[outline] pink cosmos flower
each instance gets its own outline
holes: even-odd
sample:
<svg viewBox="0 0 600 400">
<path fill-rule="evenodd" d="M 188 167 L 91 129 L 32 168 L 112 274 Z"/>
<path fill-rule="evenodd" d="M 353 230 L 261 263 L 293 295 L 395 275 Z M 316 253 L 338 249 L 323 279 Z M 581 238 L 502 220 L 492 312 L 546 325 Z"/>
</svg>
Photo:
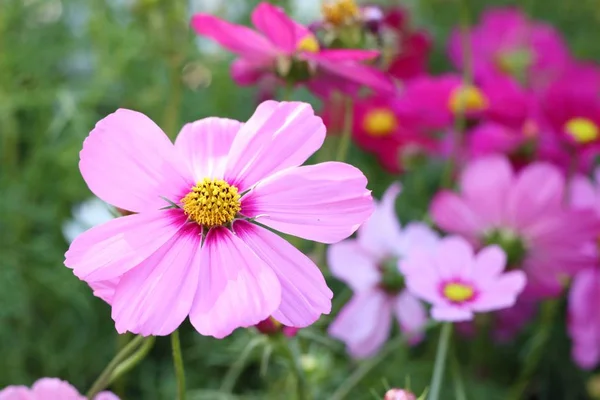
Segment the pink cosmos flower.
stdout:
<svg viewBox="0 0 600 400">
<path fill-rule="evenodd" d="M 600 314 L 597 306 L 600 295 L 600 271 L 596 268 L 589 268 L 578 273 L 573 280 L 568 299 L 568 319 L 567 324 L 569 334 L 573 343 L 572 348 L 572 356 L 576 364 L 585 369 L 593 369 L 600 361 Z"/>
<path fill-rule="evenodd" d="M 460 194 L 444 191 L 435 196 L 430 209 L 432 217 L 438 226 L 449 232 L 462 235 L 475 245 L 499 244 L 507 254 L 509 267 L 522 267 L 528 274 L 529 287 L 540 296 L 555 296 L 562 290 L 561 277 L 571 275 L 577 271 L 595 264 L 597 258 L 586 249 L 587 243 L 597 236 L 598 226 L 592 210 L 576 210 L 565 204 L 565 179 L 558 167 L 542 162 L 531 163 L 516 174 L 506 158 L 499 156 L 491 156 L 476 160 L 468 164 L 459 179 Z"/>
<path fill-rule="evenodd" d="M 23 386 L 9 386 L 4 389 L 0 390 L 0 400 L 86 400 L 86 397 L 80 394 L 77 389 L 67 382 L 56 378 L 41 378 L 35 382 L 31 388 Z M 93 400 L 120 400 L 117 396 L 110 392 L 104 392 L 97 394 Z"/>
<path fill-rule="evenodd" d="M 389 390 L 385 393 L 384 398 L 383 400 L 417 400 L 416 396 L 411 392 L 407 390 L 394 388 Z"/>
<path fill-rule="evenodd" d="M 401 266 L 402 271 L 405 275 L 408 290 L 414 295 L 432 304 L 431 314 L 432 318 L 441 321 L 462 321 L 474 319 L 474 312 L 487 312 L 512 307 L 526 283 L 525 274 L 521 271 L 512 271 L 503 273 L 506 265 L 506 255 L 499 246 L 487 246 L 475 255 L 471 246 L 464 238 L 452 236 L 441 240 L 433 250 L 413 252 Z"/>
<path fill-rule="evenodd" d="M 244 26 L 236 25 L 207 14 L 197 14 L 193 16 L 191 25 L 198 34 L 209 37 L 240 57 L 232 65 L 232 76 L 239 85 L 255 84 L 264 74 L 274 74 L 294 82 L 306 82 L 310 88 L 319 93 L 328 93 L 330 88 L 337 88 L 346 91 L 351 90 L 358 85 L 363 85 L 379 91 L 393 91 L 394 87 L 391 78 L 375 68 L 361 63 L 378 57 L 379 52 L 371 50 L 349 49 L 323 49 L 314 34 L 306 27 L 299 24 L 288 17 L 283 10 L 268 3 L 263 2 L 256 7 L 251 16 L 252 21 L 259 32 Z"/>
<path fill-rule="evenodd" d="M 550 25 L 530 20 L 518 8 L 492 8 L 483 13 L 480 24 L 472 28 L 469 37 L 469 42 L 472 52 L 471 59 L 473 63 L 474 73 L 477 79 L 502 76 L 512 76 L 527 86 L 538 89 L 546 86 L 562 73 L 571 61 L 567 46 L 557 30 Z M 462 46 L 463 40 L 461 31 L 457 28 L 450 37 L 448 48 L 449 57 L 454 65 L 458 68 L 462 68 L 464 59 Z"/>
<path fill-rule="evenodd" d="M 363 173 L 348 164 L 332 162 L 300 167 L 323 143 L 326 128 L 306 103 L 268 101 L 261 104 L 247 123 L 221 118 L 207 118 L 185 125 L 173 145 L 159 127 L 143 114 L 122 109 L 101 120 L 85 141 L 80 156 L 80 171 L 92 192 L 108 203 L 135 213 L 90 229 L 74 240 L 66 254 L 65 264 L 112 306 L 112 315 L 119 333 L 128 331 L 144 335 L 167 335 L 177 328 L 188 315 L 193 325 L 202 334 L 222 338 L 238 327 L 250 327 L 271 316 L 286 326 L 303 327 L 313 323 L 321 314 L 330 312 L 332 294 L 317 266 L 307 257 L 279 236 L 253 222 L 309 240 L 334 243 L 352 234 L 371 215 L 373 204 Z"/>
<path fill-rule="evenodd" d="M 330 246 L 328 250 L 328 262 L 332 275 L 348 284 L 354 292 L 354 296 L 344 307 L 329 328 L 329 334 L 345 342 L 351 355 L 358 358 L 373 356 L 383 344 L 390 334 L 392 316 L 395 315 L 402 331 L 406 333 L 413 342 L 421 340 L 422 330 L 427 320 L 425 308 L 412 294 L 404 289 L 403 278 L 397 265 L 414 250 L 423 247 L 432 247 L 437 241 L 437 235 L 425 225 L 420 223 L 411 223 L 401 230 L 395 211 L 395 201 L 400 189 L 400 185 L 392 185 L 386 192 L 370 219 L 359 229 L 357 239 L 350 239 Z"/>
</svg>

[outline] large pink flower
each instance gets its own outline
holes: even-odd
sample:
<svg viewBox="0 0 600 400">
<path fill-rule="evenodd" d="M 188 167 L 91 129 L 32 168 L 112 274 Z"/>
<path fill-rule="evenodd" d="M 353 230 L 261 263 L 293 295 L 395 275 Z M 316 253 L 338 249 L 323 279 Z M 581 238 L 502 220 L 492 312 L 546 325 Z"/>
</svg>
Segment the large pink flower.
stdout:
<svg viewBox="0 0 600 400">
<path fill-rule="evenodd" d="M 376 90 L 392 91 L 394 87 L 391 78 L 375 68 L 361 63 L 378 57 L 379 52 L 371 50 L 349 49 L 322 49 L 315 35 L 307 28 L 290 19 L 280 8 L 263 2 L 256 7 L 251 16 L 252 21 L 259 33 L 245 26 L 236 25 L 207 14 L 195 14 L 191 23 L 197 34 L 209 37 L 240 57 L 232 64 L 232 75 L 238 84 L 253 84 L 265 74 L 275 74 L 295 82 L 305 82 L 318 93 L 329 93 L 328 88 L 335 87 L 344 90 L 349 90 L 357 85 L 364 85 Z"/>
<path fill-rule="evenodd" d="M 41 378 L 35 382 L 31 388 L 23 386 L 9 386 L 4 389 L 0 390 L 0 400 L 86 400 L 86 397 L 80 394 L 77 389 L 67 382 L 56 378 Z M 109 392 L 101 392 L 94 397 L 94 400 L 120 400 L 117 396 Z"/>
<path fill-rule="evenodd" d="M 596 262 L 596 257 L 587 250 L 587 243 L 597 235 L 598 225 L 592 210 L 576 210 L 565 204 L 565 180 L 560 170 L 552 165 L 540 162 L 531 164 L 515 174 L 508 160 L 499 156 L 490 156 L 471 162 L 462 173 L 459 184 L 462 193 L 458 194 L 448 191 L 440 192 L 432 202 L 431 213 L 436 224 L 446 231 L 462 235 L 476 245 L 499 244 L 507 254 L 510 267 L 523 267 L 529 276 L 528 281 L 534 285 L 539 295 L 555 295 L 561 290 L 560 277 L 569 275 Z"/>
<path fill-rule="evenodd" d="M 326 128 L 306 103 L 268 101 L 261 104 L 247 123 L 222 118 L 207 118 L 184 126 L 174 145 L 155 123 L 141 113 L 121 109 L 100 121 L 85 141 L 80 156 L 80 171 L 93 193 L 110 204 L 137 213 L 116 219 L 87 231 L 75 240 L 66 254 L 65 264 L 81 279 L 89 283 L 96 293 L 112 305 L 112 314 L 118 333 L 128 331 L 145 335 L 166 335 L 176 329 L 187 316 L 201 334 L 224 337 L 238 327 L 250 327 L 271 316 L 286 326 L 305 327 L 330 310 L 332 294 L 319 270 L 311 260 L 279 236 L 253 222 L 305 239 L 333 243 L 350 236 L 372 212 L 373 206 L 365 175 L 348 164 L 332 162 L 300 167 L 323 143 Z"/>
<path fill-rule="evenodd" d="M 422 304 L 404 288 L 403 279 L 397 266 L 410 252 L 422 247 L 432 247 L 437 241 L 437 234 L 425 225 L 420 223 L 411 223 L 401 230 L 395 211 L 395 201 L 400 189 L 399 185 L 392 185 L 386 192 L 370 219 L 359 229 L 357 239 L 351 239 L 329 246 L 328 261 L 332 274 L 349 285 L 354 292 L 354 296 L 342 310 L 328 330 L 331 335 L 345 342 L 350 353 L 355 357 L 367 357 L 375 354 L 389 336 L 393 314 L 397 319 L 401 329 L 413 340 L 419 340 L 422 335 L 422 330 L 427 320 L 426 312 Z"/>
<path fill-rule="evenodd" d="M 596 268 L 589 268 L 578 273 L 574 279 L 570 291 L 568 301 L 568 331 L 573 343 L 572 350 L 572 356 L 575 362 L 581 367 L 587 369 L 593 369 L 600 361 L 600 314 L 598 308 L 598 299 L 600 299 L 600 271 Z"/>
<path fill-rule="evenodd" d="M 432 304 L 431 314 L 434 319 L 442 321 L 462 321 L 474 319 L 474 312 L 485 312 L 508 308 L 514 305 L 518 296 L 525 286 L 526 281 L 525 274 L 521 271 L 503 272 L 506 265 L 506 256 L 502 249 L 497 246 L 487 246 L 475 255 L 471 246 L 466 240 L 458 236 L 443 238 L 434 249 L 428 251 L 420 250 L 413 252 L 401 266 L 406 278 L 407 289 L 414 295 Z"/>
</svg>

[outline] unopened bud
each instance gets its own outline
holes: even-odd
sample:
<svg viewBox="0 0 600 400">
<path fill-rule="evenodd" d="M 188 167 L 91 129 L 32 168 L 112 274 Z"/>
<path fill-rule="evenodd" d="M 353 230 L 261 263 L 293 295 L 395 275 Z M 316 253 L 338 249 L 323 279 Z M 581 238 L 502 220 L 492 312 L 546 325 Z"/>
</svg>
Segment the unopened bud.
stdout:
<svg viewBox="0 0 600 400">
<path fill-rule="evenodd" d="M 401 389 L 391 389 L 386 392 L 386 393 L 384 397 L 384 400 L 416 400 L 416 396 L 412 393 L 408 391 Z"/>
</svg>

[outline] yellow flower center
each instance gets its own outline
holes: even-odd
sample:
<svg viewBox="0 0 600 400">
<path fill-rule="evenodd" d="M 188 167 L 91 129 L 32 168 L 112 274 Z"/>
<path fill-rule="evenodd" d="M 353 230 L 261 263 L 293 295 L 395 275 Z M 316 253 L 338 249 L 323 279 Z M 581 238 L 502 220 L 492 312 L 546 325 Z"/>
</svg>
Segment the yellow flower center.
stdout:
<svg viewBox="0 0 600 400">
<path fill-rule="evenodd" d="M 477 87 L 470 85 L 462 86 L 457 88 L 450 94 L 449 107 L 453 113 L 466 112 L 473 112 L 485 110 L 488 106 L 488 101 L 486 97 Z"/>
<path fill-rule="evenodd" d="M 334 0 L 332 1 L 327 1 L 322 4 L 322 11 L 325 21 L 335 26 L 339 26 L 345 24 L 350 23 L 358 19 L 360 12 L 359 8 L 354 0 Z"/>
<path fill-rule="evenodd" d="M 297 51 L 304 51 L 314 53 L 319 52 L 320 48 L 319 44 L 315 36 L 311 34 L 308 34 L 298 42 L 297 47 Z"/>
<path fill-rule="evenodd" d="M 181 199 L 182 209 L 189 219 L 194 221 L 201 225 L 208 227 L 212 227 L 226 224 L 232 221 L 241 208 L 240 198 L 237 187 L 229 185 L 225 180 L 205 178 L 196 184 L 186 196 Z"/>
<path fill-rule="evenodd" d="M 461 303 L 469 300 L 474 297 L 474 290 L 472 286 L 462 283 L 449 283 L 444 286 L 443 293 L 445 297 L 454 302 Z"/>
<path fill-rule="evenodd" d="M 568 135 L 569 135 L 577 142 L 582 144 L 586 144 L 592 142 L 596 140 L 600 137 L 600 129 L 594 122 L 586 118 L 579 117 L 568 120 L 565 125 L 565 129 Z"/>
<path fill-rule="evenodd" d="M 389 135 L 397 128 L 398 124 L 397 118 L 391 110 L 384 108 L 375 108 L 366 113 L 363 120 L 363 128 L 370 136 L 377 137 L 384 137 Z"/>
</svg>

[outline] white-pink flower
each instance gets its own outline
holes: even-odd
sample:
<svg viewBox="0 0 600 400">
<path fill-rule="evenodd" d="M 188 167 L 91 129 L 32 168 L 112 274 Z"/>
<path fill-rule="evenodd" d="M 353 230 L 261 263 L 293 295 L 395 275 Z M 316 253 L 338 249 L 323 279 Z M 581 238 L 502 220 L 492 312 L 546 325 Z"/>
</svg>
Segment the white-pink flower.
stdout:
<svg viewBox="0 0 600 400">
<path fill-rule="evenodd" d="M 333 275 L 348 284 L 354 292 L 354 296 L 344 307 L 329 329 L 331 335 L 345 342 L 351 355 L 358 358 L 371 356 L 378 351 L 390 334 L 392 320 L 395 315 L 403 332 L 410 336 L 412 340 L 418 341 L 422 335 L 422 330 L 427 320 L 427 314 L 423 304 L 405 289 L 398 265 L 414 249 L 433 246 L 438 240 L 437 234 L 423 223 L 410 223 L 402 230 L 395 212 L 395 201 L 400 191 L 400 185 L 394 184 L 387 190 L 372 216 L 358 231 L 357 239 L 349 239 L 330 246 L 328 252 L 328 264 Z"/>
<path fill-rule="evenodd" d="M 267 101 L 261 104 L 247 123 L 221 118 L 208 118 L 185 125 L 174 145 L 154 122 L 141 113 L 121 109 L 100 121 L 85 141 L 80 156 L 80 171 L 93 193 L 113 206 L 136 213 L 93 228 L 76 238 L 66 255 L 65 264 L 111 305 L 117 331 L 153 335 L 171 334 L 189 314 L 191 323 L 201 334 L 223 337 L 239 327 L 250 327 L 271 316 L 286 326 L 305 327 L 330 310 L 332 294 L 317 266 L 307 257 L 282 238 L 253 222 L 305 239 L 333 243 L 348 237 L 371 215 L 373 204 L 365 176 L 351 165 L 335 162 L 300 167 L 323 143 L 326 129 L 309 104 L 304 103 Z"/>
<path fill-rule="evenodd" d="M 475 312 L 487 312 L 512 307 L 526 284 L 525 272 L 517 271 L 504 272 L 506 264 L 506 255 L 500 247 L 494 245 L 483 248 L 476 256 L 471 246 L 465 239 L 457 236 L 443 238 L 433 251 L 417 250 L 400 266 L 406 277 L 406 284 L 409 291 L 416 296 L 432 305 L 431 317 L 440 321 L 463 321 L 472 319 Z"/>
<path fill-rule="evenodd" d="M 67 382 L 56 378 L 41 378 L 34 383 L 31 388 L 24 386 L 8 386 L 0 391 L 0 400 L 86 400 L 86 397 L 80 394 L 77 389 Z M 93 400 L 120 400 L 117 396 L 110 392 L 105 391 L 97 394 Z"/>
</svg>

